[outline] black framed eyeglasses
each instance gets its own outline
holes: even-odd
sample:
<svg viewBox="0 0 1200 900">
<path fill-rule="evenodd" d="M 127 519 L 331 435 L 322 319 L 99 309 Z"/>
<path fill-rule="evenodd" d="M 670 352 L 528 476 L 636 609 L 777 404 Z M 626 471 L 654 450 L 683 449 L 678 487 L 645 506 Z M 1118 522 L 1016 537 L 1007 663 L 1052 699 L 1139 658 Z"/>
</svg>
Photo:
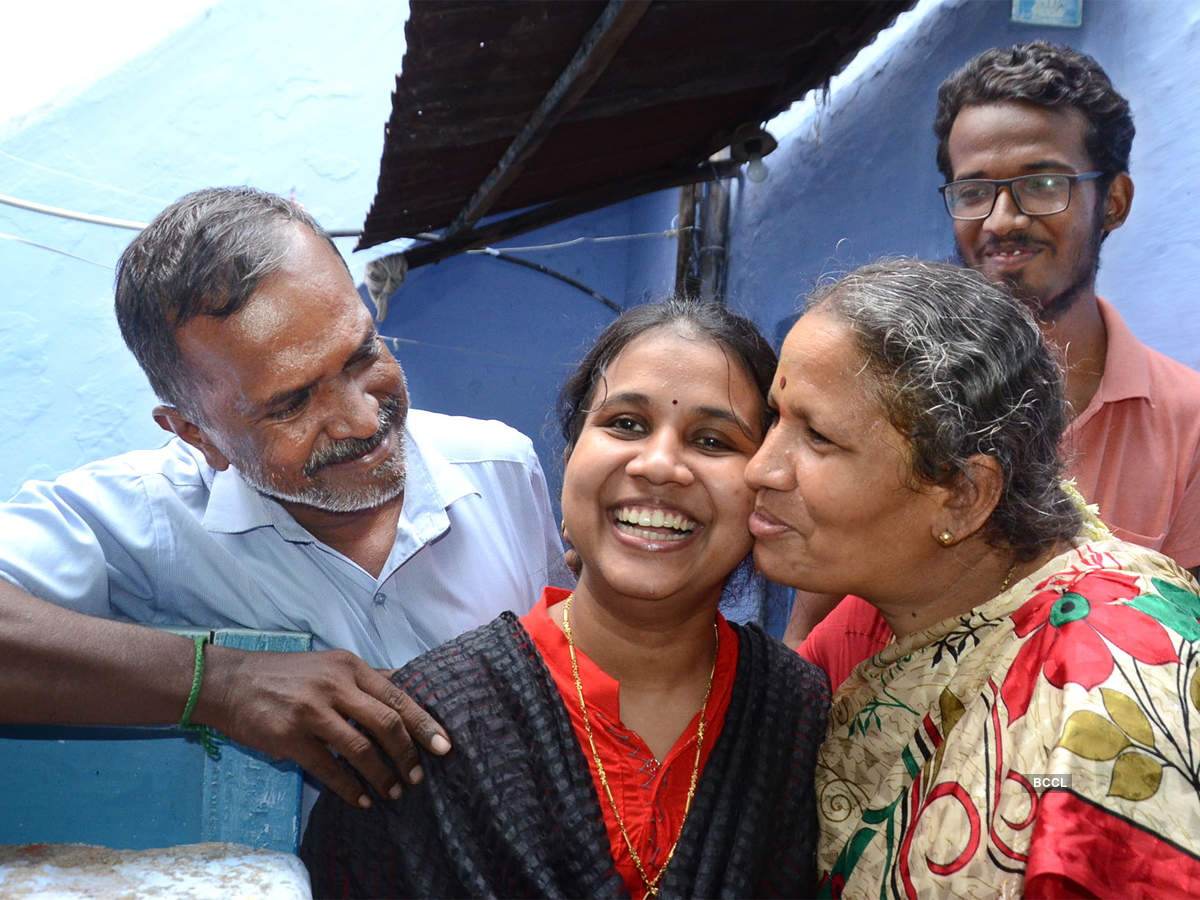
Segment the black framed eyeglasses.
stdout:
<svg viewBox="0 0 1200 900">
<path fill-rule="evenodd" d="M 967 179 L 950 182 L 937 189 L 942 193 L 949 216 L 957 220 L 982 220 L 991 216 L 1000 187 L 1007 187 L 1018 209 L 1027 216 L 1044 216 L 1064 211 L 1069 207 L 1073 184 L 1078 181 L 1099 178 L 1104 174 L 1098 170 L 1079 174 L 1040 173 L 1005 179 Z"/>
</svg>

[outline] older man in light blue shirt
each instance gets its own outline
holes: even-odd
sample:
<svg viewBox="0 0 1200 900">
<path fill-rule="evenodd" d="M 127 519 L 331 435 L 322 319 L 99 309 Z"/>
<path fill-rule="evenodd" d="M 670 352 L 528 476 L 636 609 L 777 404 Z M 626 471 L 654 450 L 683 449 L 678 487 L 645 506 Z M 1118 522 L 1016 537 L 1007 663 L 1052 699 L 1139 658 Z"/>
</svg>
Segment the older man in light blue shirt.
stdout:
<svg viewBox="0 0 1200 900">
<path fill-rule="evenodd" d="M 378 577 L 310 534 L 275 500 L 254 490 L 235 469 L 214 470 L 199 451 L 176 437 L 160 450 L 133 452 L 84 466 L 51 482 L 30 482 L 0 512 L 0 575 L 35 595 L 92 615 L 121 618 L 135 622 L 310 632 L 316 649 L 348 648 L 376 667 L 394 668 L 455 635 L 489 621 L 503 610 L 528 611 L 546 584 L 570 585 L 541 467 L 529 440 L 504 424 L 409 410 L 406 428 L 406 489 L 393 547 Z"/>
<path fill-rule="evenodd" d="M 0 514 L 0 721 L 127 724 L 174 721 L 212 726 L 257 749 L 295 760 L 350 802 L 370 805 L 360 783 L 338 761 L 346 761 L 383 795 L 398 796 L 397 770 L 413 781 L 421 775 L 408 730 L 436 753 L 450 747 L 438 727 L 371 666 L 393 667 L 506 609 L 527 610 L 547 583 L 570 585 L 541 470 L 528 440 L 502 424 L 411 411 L 403 372 L 382 341 L 337 249 L 313 218 L 291 201 L 249 188 L 199 190 L 169 206 L 124 250 L 118 268 L 115 306 L 122 333 L 162 402 L 152 415 L 175 438 L 159 450 L 130 453 L 24 488 Z M 266 654 L 212 646 L 116 621 L 310 631 L 327 654 Z M 352 726 L 351 720 L 374 736 L 393 766 Z"/>
</svg>

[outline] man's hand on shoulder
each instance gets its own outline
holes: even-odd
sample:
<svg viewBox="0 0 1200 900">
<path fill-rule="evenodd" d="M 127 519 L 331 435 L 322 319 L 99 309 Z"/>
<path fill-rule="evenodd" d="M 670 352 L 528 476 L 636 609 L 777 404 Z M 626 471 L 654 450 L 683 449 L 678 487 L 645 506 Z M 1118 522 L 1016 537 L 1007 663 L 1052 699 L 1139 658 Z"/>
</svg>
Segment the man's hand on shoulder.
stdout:
<svg viewBox="0 0 1200 900">
<path fill-rule="evenodd" d="M 234 740 L 278 758 L 290 758 L 353 806 L 370 806 L 370 800 L 355 772 L 384 797 L 398 798 L 404 782 L 415 783 L 423 778 L 415 741 L 440 756 L 450 749 L 449 740 L 435 720 L 381 673 L 350 652 L 341 650 L 306 653 L 282 653 L 239 650 L 209 645 L 203 685 L 193 720 L 213 727 Z"/>
</svg>

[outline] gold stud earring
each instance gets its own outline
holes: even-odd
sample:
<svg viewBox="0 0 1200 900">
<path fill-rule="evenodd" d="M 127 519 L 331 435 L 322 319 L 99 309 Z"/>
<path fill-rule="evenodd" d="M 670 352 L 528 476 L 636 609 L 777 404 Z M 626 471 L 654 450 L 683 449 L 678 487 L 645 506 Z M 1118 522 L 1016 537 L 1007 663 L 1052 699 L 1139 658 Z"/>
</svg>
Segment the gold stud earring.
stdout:
<svg viewBox="0 0 1200 900">
<path fill-rule="evenodd" d="M 954 542 L 954 534 L 947 530 L 944 530 L 936 536 L 937 541 L 942 545 L 948 547 Z"/>
</svg>

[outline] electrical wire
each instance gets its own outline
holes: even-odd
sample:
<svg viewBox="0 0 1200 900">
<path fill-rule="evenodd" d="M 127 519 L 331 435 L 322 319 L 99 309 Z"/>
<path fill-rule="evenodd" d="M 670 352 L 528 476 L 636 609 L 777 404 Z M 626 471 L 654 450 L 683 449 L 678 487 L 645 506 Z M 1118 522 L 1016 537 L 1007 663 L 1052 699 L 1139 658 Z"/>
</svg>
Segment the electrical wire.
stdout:
<svg viewBox="0 0 1200 900">
<path fill-rule="evenodd" d="M 379 334 L 380 338 L 391 343 L 394 350 L 399 353 L 400 345 L 423 347 L 444 351 L 449 351 L 518 363 L 522 365 L 528 365 L 531 361 L 530 357 L 504 354 L 462 346 L 446 345 L 439 344 L 407 338 L 402 338 Z M 569 369 L 573 364 L 566 362 L 556 364 Z M 544 359 L 538 358 L 538 363 L 544 362 Z"/>
<path fill-rule="evenodd" d="M 160 205 L 165 205 L 170 201 L 89 179 L 79 175 L 31 161 L 0 149 L 0 156 L 29 167 L 83 183 L 95 187 L 129 196 L 150 200 Z"/>
<path fill-rule="evenodd" d="M 672 228 L 665 231 L 606 236 L 583 236 L 566 241 L 548 244 L 508 248 L 500 250 L 490 247 L 467 250 L 466 254 L 482 255 L 527 268 L 556 279 L 587 294 L 618 314 L 624 312 L 624 308 L 601 293 L 566 274 L 539 263 L 513 256 L 507 251 L 530 252 L 565 248 L 585 243 L 601 243 L 650 238 L 669 238 L 677 236 L 681 229 Z M 146 223 L 84 213 L 38 203 L 0 194 L 0 203 L 33 212 L 92 224 L 140 231 L 146 227 Z M 2 235 L 6 238 L 109 269 L 113 268 L 53 247 L 10 235 Z M 331 238 L 359 237 L 362 230 L 341 229 L 328 231 Z M 415 238 L 426 242 L 439 240 L 438 235 L 422 233 Z"/>
<path fill-rule="evenodd" d="M 0 203 L 30 211 L 62 218 L 80 221 L 87 223 L 139 231 L 146 227 L 146 223 L 89 214 L 50 206 L 20 199 L 0 194 Z"/>
<path fill-rule="evenodd" d="M 599 242 L 622 240 L 641 237 L 658 237 L 678 231 L 673 229 L 669 232 L 664 232 L 598 237 L 582 237 L 557 244 L 540 245 L 522 248 L 506 248 L 502 251 L 492 247 L 478 248 L 464 251 L 464 255 L 484 255 L 502 261 L 532 269 L 563 282 L 589 295 L 618 314 L 624 313 L 625 309 L 601 293 L 565 274 L 538 263 L 510 255 L 507 250 L 528 250 L 551 249 L 561 246 L 569 246 L 584 242 L 595 241 Z M 418 240 L 429 242 L 440 240 L 438 235 L 426 232 L 413 236 Z"/>
<path fill-rule="evenodd" d="M 685 226 L 684 229 L 672 228 L 662 232 L 656 232 L 609 236 L 583 236 L 567 241 L 541 245 L 532 245 L 521 247 L 506 247 L 504 251 L 489 247 L 465 251 L 469 254 L 481 254 L 515 264 L 527 267 L 557 279 L 590 295 L 619 315 L 625 311 L 623 307 L 586 285 L 562 273 L 543 265 L 511 255 L 508 251 L 529 252 L 558 249 L 579 245 L 585 243 L 604 243 L 636 239 L 677 237 L 680 231 L 694 230 L 695 226 Z"/>
<path fill-rule="evenodd" d="M 21 237 L 0 232 L 0 239 L 10 240 L 62 255 L 70 258 L 79 261 L 111 271 L 113 270 L 113 266 L 91 260 L 51 246 L 43 244 Z"/>
<path fill-rule="evenodd" d="M 686 226 L 682 229 L 672 228 L 665 231 L 607 236 L 582 236 L 571 240 L 549 244 L 511 247 L 505 247 L 504 251 L 523 252 L 531 252 L 564 248 L 590 242 L 601 243 L 661 237 L 666 238 L 676 238 L 680 231 L 694 230 L 696 226 Z M 469 253 L 489 253 L 492 248 L 465 251 Z"/>
<path fill-rule="evenodd" d="M 468 252 L 482 253 L 488 256 L 510 263 L 526 267 L 559 280 L 589 295 L 620 315 L 625 310 L 621 306 L 597 291 L 563 273 L 557 271 L 538 263 L 512 256 L 490 248 L 482 250 Z"/>
</svg>

